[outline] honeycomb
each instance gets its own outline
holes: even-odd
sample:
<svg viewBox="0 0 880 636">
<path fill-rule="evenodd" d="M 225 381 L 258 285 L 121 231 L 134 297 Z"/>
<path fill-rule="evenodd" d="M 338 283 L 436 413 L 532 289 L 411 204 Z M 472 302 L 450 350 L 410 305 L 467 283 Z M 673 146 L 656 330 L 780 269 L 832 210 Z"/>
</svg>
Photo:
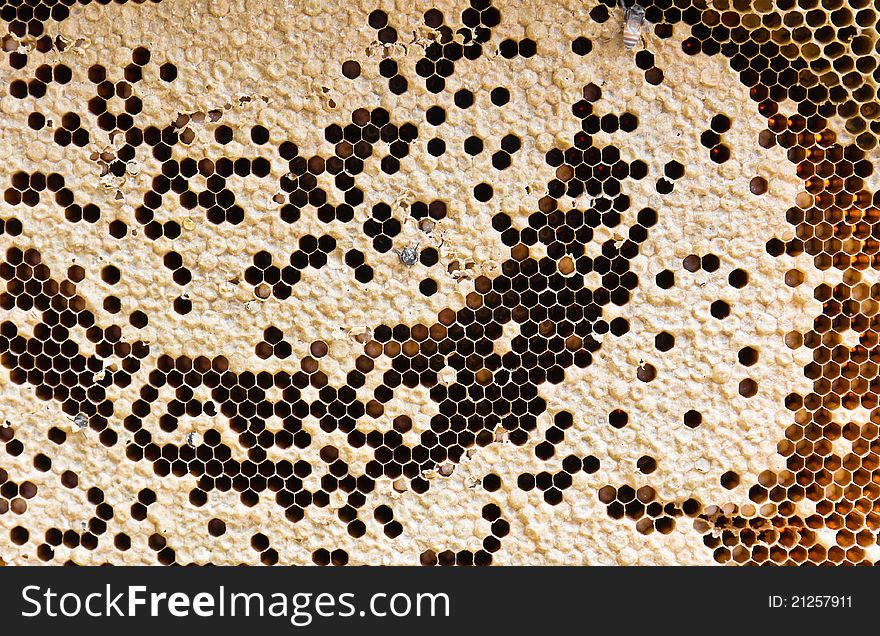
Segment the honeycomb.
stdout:
<svg viewBox="0 0 880 636">
<path fill-rule="evenodd" d="M 880 560 L 880 315 L 880 181 L 875 171 L 880 123 L 878 9 L 868 0 L 640 0 L 646 20 L 632 51 L 622 46 L 623 10 L 615 0 L 439 0 L 434 3 L 316 0 L 3 0 L 0 170 L 0 564 L 397 564 L 429 566 L 531 564 L 871 564 Z"/>
</svg>

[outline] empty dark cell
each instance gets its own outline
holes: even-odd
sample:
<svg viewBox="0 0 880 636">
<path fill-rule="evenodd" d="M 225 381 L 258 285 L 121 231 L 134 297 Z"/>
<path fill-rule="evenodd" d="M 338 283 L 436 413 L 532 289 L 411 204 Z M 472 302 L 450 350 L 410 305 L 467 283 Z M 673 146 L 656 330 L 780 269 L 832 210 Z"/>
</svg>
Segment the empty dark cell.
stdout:
<svg viewBox="0 0 880 636">
<path fill-rule="evenodd" d="M 509 59 L 516 57 L 518 53 L 518 46 L 517 42 L 511 39 L 504 39 L 499 45 L 499 52 L 504 58 Z"/>
<path fill-rule="evenodd" d="M 710 125 L 711 129 L 717 133 L 722 133 L 727 132 L 730 128 L 730 120 L 727 116 L 722 114 L 714 115 L 711 120 Z"/>
<path fill-rule="evenodd" d="M 655 280 L 656 284 L 662 289 L 668 289 L 674 286 L 675 282 L 675 278 L 673 272 L 669 270 L 663 270 L 656 275 Z"/>
<path fill-rule="evenodd" d="M 490 492 L 494 492 L 500 489 L 502 484 L 501 478 L 497 474 L 491 473 L 483 477 L 482 484 L 485 489 Z"/>
<path fill-rule="evenodd" d="M 13 205 L 18 205 L 22 200 L 22 196 L 20 192 L 12 188 L 7 188 L 4 193 L 4 199 L 8 204 Z"/>
<path fill-rule="evenodd" d="M 527 58 L 534 56 L 537 52 L 537 45 L 535 41 L 528 38 L 525 38 L 518 43 L 518 51 L 520 56 Z"/>
<path fill-rule="evenodd" d="M 610 17 L 608 7 L 603 4 L 598 4 L 597 6 L 593 7 L 590 11 L 589 15 L 592 20 L 598 23 L 603 23 L 607 21 Z"/>
<path fill-rule="evenodd" d="M 394 28 L 390 27 L 386 27 L 379 30 L 377 36 L 380 42 L 384 44 L 391 44 L 396 42 L 398 38 L 397 32 Z"/>
<path fill-rule="evenodd" d="M 654 55 L 650 51 L 644 50 L 636 52 L 635 59 L 636 66 L 640 69 L 646 71 L 654 67 Z"/>
<path fill-rule="evenodd" d="M 177 270 L 173 273 L 172 278 L 176 284 L 183 286 L 189 284 L 192 279 L 192 275 L 190 271 L 186 268 L 182 268 Z"/>
<path fill-rule="evenodd" d="M 389 89 L 393 94 L 400 95 L 404 93 L 408 90 L 408 82 L 404 76 L 399 74 L 392 77 L 389 81 Z"/>
<path fill-rule="evenodd" d="M 588 474 L 592 474 L 598 471 L 600 467 L 600 461 L 596 456 L 590 455 L 583 459 L 582 466 L 582 470 Z"/>
<path fill-rule="evenodd" d="M 428 267 L 435 265 L 439 260 L 439 255 L 436 249 L 432 248 L 426 248 L 419 254 L 419 259 L 422 264 Z"/>
<path fill-rule="evenodd" d="M 576 54 L 582 56 L 586 55 L 591 52 L 593 47 L 592 42 L 588 38 L 581 36 L 572 41 L 571 50 Z"/>
<path fill-rule="evenodd" d="M 757 394 L 758 390 L 758 385 L 755 381 L 750 378 L 747 378 L 740 381 L 738 389 L 740 394 L 744 397 L 750 398 Z"/>
<path fill-rule="evenodd" d="M 664 331 L 655 336 L 655 347 L 660 351 L 666 352 L 673 348 L 675 343 L 675 339 L 673 335 Z"/>
<path fill-rule="evenodd" d="M 52 82 L 52 67 L 48 65 L 44 64 L 38 67 L 35 71 L 34 75 L 36 79 L 42 82 L 47 84 Z"/>
<path fill-rule="evenodd" d="M 489 201 L 492 197 L 494 193 L 492 188 L 489 184 L 485 183 L 481 183 L 474 187 L 474 196 L 477 200 L 481 202 L 485 202 Z"/>
<path fill-rule="evenodd" d="M 398 74 L 398 65 L 396 61 L 392 59 L 383 59 L 379 64 L 379 69 L 380 75 L 386 78 L 392 78 Z"/>
<path fill-rule="evenodd" d="M 125 67 L 123 71 L 123 75 L 128 82 L 134 83 L 138 82 L 142 79 L 142 75 L 143 71 L 138 65 L 134 64 L 130 64 Z"/>
<path fill-rule="evenodd" d="M 437 68 L 437 63 L 427 58 L 423 58 L 416 63 L 416 72 L 419 76 L 428 78 L 434 74 Z M 380 65 L 380 74 L 384 75 L 381 68 L 381 62 Z"/>
<path fill-rule="evenodd" d="M 638 124 L 638 120 L 636 116 L 630 113 L 626 112 L 619 116 L 619 125 L 621 130 L 625 132 L 632 132 L 636 128 Z"/>
<path fill-rule="evenodd" d="M 116 115 L 109 113 L 103 113 L 98 116 L 98 126 L 103 130 L 113 130 L 116 126 Z M 157 159 L 166 159 L 169 157 L 161 157 L 157 155 L 157 153 L 168 154 L 170 157 L 170 153 L 163 153 L 163 151 L 156 148 L 153 152 Z"/>
<path fill-rule="evenodd" d="M 730 149 L 726 145 L 720 144 L 713 147 L 710 151 L 710 158 L 717 163 L 723 163 L 727 161 L 730 157 Z"/>
<path fill-rule="evenodd" d="M 366 284 L 373 280 L 374 274 L 373 270 L 370 266 L 366 265 L 361 265 L 355 269 L 355 277 L 357 281 Z"/>
<path fill-rule="evenodd" d="M 120 299 L 114 296 L 109 296 L 104 299 L 102 306 L 105 310 L 110 313 L 119 313 L 121 310 L 121 303 Z"/>
<path fill-rule="evenodd" d="M 107 76 L 106 69 L 103 65 L 93 65 L 88 69 L 87 74 L 90 81 L 95 84 L 98 84 L 106 80 Z"/>
<path fill-rule="evenodd" d="M 544 499 L 548 504 L 553 505 L 557 505 L 561 503 L 563 499 L 563 495 L 560 489 L 554 486 L 550 488 L 544 492 Z"/>
<path fill-rule="evenodd" d="M 318 250 L 324 254 L 328 254 L 333 251 L 336 247 L 336 240 L 332 236 L 326 235 L 322 235 L 318 240 Z"/>
<path fill-rule="evenodd" d="M 373 10 L 368 17 L 368 23 L 372 28 L 377 30 L 385 27 L 388 23 L 388 16 L 384 11 L 378 10 Z"/>
<path fill-rule="evenodd" d="M 712 130 L 707 130 L 702 133 L 700 139 L 703 146 L 708 148 L 712 148 L 720 143 L 720 135 Z"/>
<path fill-rule="evenodd" d="M 647 83 L 653 85 L 657 85 L 661 84 L 664 78 L 664 75 L 661 69 L 655 67 L 650 69 L 645 72 L 645 78 Z"/>
<path fill-rule="evenodd" d="M 634 160 L 630 165 L 630 176 L 634 179 L 639 180 L 643 178 L 647 175 L 648 171 L 648 167 L 646 163 L 641 160 Z"/>
<path fill-rule="evenodd" d="M 165 254 L 163 258 L 163 265 L 168 269 L 173 271 L 178 269 L 183 266 L 183 261 L 182 256 L 178 253 L 173 251 Z M 255 262 L 258 258 L 255 256 Z"/>
<path fill-rule="evenodd" d="M 418 128 L 413 124 L 408 122 L 399 127 L 399 136 L 402 142 L 410 143 L 416 139 L 418 135 Z"/>
<path fill-rule="evenodd" d="M 235 174 L 242 177 L 250 175 L 250 160 L 246 158 L 238 158 L 233 163 L 233 169 Z"/>
<path fill-rule="evenodd" d="M 329 551 L 325 549 L 321 548 L 316 550 L 312 554 L 312 559 L 314 564 L 321 566 L 325 566 L 330 565 L 331 561 L 331 556 Z"/>
<path fill-rule="evenodd" d="M 766 179 L 762 177 L 758 176 L 753 178 L 750 182 L 749 188 L 751 193 L 757 195 L 761 195 L 766 193 L 768 188 L 768 183 Z"/>
<path fill-rule="evenodd" d="M 446 144 L 442 139 L 438 138 L 434 138 L 429 140 L 427 144 L 427 149 L 430 154 L 435 157 L 438 157 L 444 154 L 446 150 Z"/>
<path fill-rule="evenodd" d="M 672 179 L 679 179 L 683 177 L 685 172 L 685 169 L 683 165 L 677 161 L 673 160 L 664 165 L 664 173 L 667 178 Z"/>
<path fill-rule="evenodd" d="M 269 140 L 269 131 L 264 127 L 260 125 L 255 125 L 251 130 L 251 138 L 253 142 L 259 145 L 266 144 Z"/>
<path fill-rule="evenodd" d="M 428 278 L 421 281 L 419 285 L 419 289 L 421 293 L 425 296 L 431 296 L 436 293 L 438 288 L 437 283 L 432 279 Z"/>
<path fill-rule="evenodd" d="M 426 87 L 429 92 L 434 93 L 438 93 L 442 92 L 445 88 L 445 80 L 438 75 L 433 75 L 426 79 Z"/>
<path fill-rule="evenodd" d="M 357 250 L 351 250 L 346 253 L 345 258 L 345 263 L 351 267 L 357 267 L 364 264 L 364 257 L 363 253 Z"/>
<path fill-rule="evenodd" d="M 682 49 L 686 54 L 691 55 L 695 55 L 701 51 L 701 41 L 694 37 L 690 37 L 682 42 Z"/>
<path fill-rule="evenodd" d="M 480 23 L 480 16 L 479 11 L 480 5 L 477 1 L 476 3 L 471 3 L 476 5 L 464 10 L 461 15 L 462 22 L 467 26 L 473 28 L 477 27 Z"/>
<path fill-rule="evenodd" d="M 672 192 L 674 188 L 674 184 L 670 181 L 666 179 L 659 179 L 656 183 L 656 189 L 658 193 L 663 195 L 668 194 Z"/>
<path fill-rule="evenodd" d="M 164 81 L 169 82 L 174 81 L 177 77 L 178 73 L 177 69 L 175 65 L 170 63 L 165 63 L 160 66 L 160 78 Z"/>
<path fill-rule="evenodd" d="M 32 112 L 28 117 L 28 125 L 31 129 L 38 130 L 42 129 L 45 126 L 46 120 L 45 116 L 37 112 Z"/>
<path fill-rule="evenodd" d="M 684 423 L 687 427 L 691 428 L 695 428 L 699 426 L 702 422 L 702 415 L 698 411 L 692 410 L 688 410 L 684 415 Z"/>
<path fill-rule="evenodd" d="M 25 528 L 21 526 L 16 526 L 10 530 L 9 536 L 11 541 L 16 545 L 24 545 L 29 539 L 29 531 Z"/>
<path fill-rule="evenodd" d="M 510 101 L 510 94 L 509 90 L 503 87 L 497 87 L 491 91 L 490 96 L 491 101 L 494 105 L 498 106 L 502 106 L 506 104 Z"/>
<path fill-rule="evenodd" d="M 130 324 L 137 328 L 143 328 L 147 326 L 148 322 L 148 318 L 146 314 L 140 310 L 136 310 L 130 315 L 129 320 Z"/>
<path fill-rule="evenodd" d="M 342 72 L 345 77 L 349 79 L 354 79 L 360 76 L 361 70 L 360 64 L 354 60 L 348 60 L 342 63 Z"/>
<path fill-rule="evenodd" d="M 732 471 L 728 471 L 723 473 L 720 479 L 721 485 L 726 489 L 731 490 L 737 487 L 740 482 L 740 478 L 738 474 Z"/>
<path fill-rule="evenodd" d="M 261 555 L 261 563 L 265 565 L 276 565 L 279 560 L 279 556 L 278 552 L 273 547 L 264 551 Z"/>
<path fill-rule="evenodd" d="M 231 142 L 233 138 L 233 132 L 230 127 L 225 125 L 220 125 L 214 132 L 214 136 L 217 142 L 225 145 Z"/>
<path fill-rule="evenodd" d="M 36 469 L 42 472 L 46 472 L 51 469 L 52 465 L 52 460 L 44 454 L 40 453 L 34 457 L 33 464 Z"/>
<path fill-rule="evenodd" d="M 748 347 L 741 348 L 738 354 L 738 359 L 739 363 L 745 366 L 751 366 L 757 363 L 759 356 L 759 352 L 752 347 Z"/>
<path fill-rule="evenodd" d="M 461 89 L 454 94 L 454 102 L 458 108 L 466 109 L 473 105 L 474 101 L 474 96 L 472 92 L 466 89 Z"/>
<path fill-rule="evenodd" d="M 27 55 L 13 51 L 14 52 L 10 52 L 9 59 L 10 66 L 15 69 L 20 69 L 25 67 L 27 63 Z"/>
<path fill-rule="evenodd" d="M 102 268 L 101 275 L 102 280 L 107 283 L 113 285 L 117 284 L 119 282 L 121 275 L 120 270 L 116 267 L 112 265 L 109 265 Z"/>
<path fill-rule="evenodd" d="M 426 26 L 435 29 L 439 28 L 444 22 L 444 17 L 442 12 L 434 8 L 433 8 L 425 12 L 424 19 Z"/>
<path fill-rule="evenodd" d="M 595 115 L 589 114 L 584 117 L 581 127 L 584 133 L 594 134 L 600 131 L 601 121 L 599 117 Z M 583 149 L 590 145 L 590 139 L 588 135 L 582 133 L 581 137 L 584 141 L 584 143 L 576 143 L 576 146 Z"/>
<path fill-rule="evenodd" d="M 498 151 L 492 155 L 492 164 L 494 168 L 499 170 L 503 170 L 511 166 L 511 159 L 510 155 L 506 152 L 502 151 Z"/>
<path fill-rule="evenodd" d="M 535 448 L 535 453 L 536 457 L 545 461 L 550 459 L 554 455 L 555 451 L 554 445 L 549 442 L 545 441 L 538 444 Z"/>
<path fill-rule="evenodd" d="M 769 240 L 766 244 L 765 248 L 768 254 L 772 256 L 776 257 L 780 256 L 785 253 L 785 243 L 777 238 L 774 238 Z"/>
<path fill-rule="evenodd" d="M 251 541 L 251 547 L 255 550 L 261 552 L 269 548 L 269 539 L 265 535 L 261 533 L 257 533 L 252 536 Z"/>
<path fill-rule="evenodd" d="M 717 255 L 712 254 L 708 254 L 701 257 L 700 262 L 702 269 L 708 272 L 713 272 L 718 270 L 720 266 L 720 260 Z"/>
<path fill-rule="evenodd" d="M 479 8 L 481 12 L 480 17 L 481 24 L 485 27 L 492 28 L 497 26 L 500 24 L 501 14 L 498 8 L 491 6 L 490 2 L 482 0 L 477 2 L 472 0 L 471 6 L 475 8 Z"/>
<path fill-rule="evenodd" d="M 610 412 L 608 417 L 609 423 L 612 427 L 619 429 L 627 425 L 629 420 L 628 413 L 620 409 L 616 409 Z"/>
<path fill-rule="evenodd" d="M 68 146 L 72 141 L 72 136 L 70 132 L 64 129 L 59 128 L 55 130 L 53 138 L 54 138 L 55 143 L 61 146 Z"/>
<path fill-rule="evenodd" d="M 470 136 L 465 140 L 464 145 L 465 152 L 470 155 L 476 155 L 482 152 L 484 146 L 483 141 L 479 138 L 475 136 Z"/>
<path fill-rule="evenodd" d="M 518 136 L 512 134 L 508 134 L 503 137 L 500 144 L 502 149 L 506 152 L 512 154 L 520 150 L 521 146 L 521 142 Z"/>
<path fill-rule="evenodd" d="M 190 313 L 192 309 L 192 305 L 191 301 L 182 297 L 177 297 L 173 302 L 173 307 L 176 313 L 183 315 Z"/>
<path fill-rule="evenodd" d="M 366 530 L 366 526 L 362 521 L 358 520 L 354 520 L 348 524 L 348 532 L 352 537 L 359 538 L 365 534 Z"/>
<path fill-rule="evenodd" d="M 382 159 L 381 164 L 382 171 L 388 174 L 394 174 L 398 172 L 400 168 L 400 161 L 396 158 L 392 156 L 387 156 Z M 349 200 L 348 193 L 346 193 L 346 201 L 352 205 L 357 205 L 357 203 Z"/>
<path fill-rule="evenodd" d="M 612 133 L 617 131 L 619 126 L 619 121 L 617 116 L 613 114 L 607 114 L 602 116 L 600 120 L 600 126 L 601 130 L 607 133 Z"/>
<path fill-rule="evenodd" d="M 144 66 L 149 63 L 151 58 L 151 54 L 149 50 L 144 47 L 136 47 L 132 53 L 132 62 L 140 66 Z"/>
<path fill-rule="evenodd" d="M 452 60 L 444 58 L 437 61 L 435 65 L 435 70 L 437 75 L 441 77 L 447 77 L 451 76 L 454 72 L 454 63 Z"/>
<path fill-rule="evenodd" d="M 85 277 L 85 269 L 77 265 L 75 265 L 68 268 L 67 277 L 69 280 L 75 283 L 78 283 L 83 281 Z M 6 258 L 9 258 L 8 254 Z"/>
<path fill-rule="evenodd" d="M 649 456 L 641 456 L 637 461 L 637 469 L 644 474 L 651 474 L 656 470 L 657 464 L 655 459 Z"/>
<path fill-rule="evenodd" d="M 536 480 L 534 475 L 527 473 L 520 475 L 517 480 L 517 485 L 519 489 L 526 491 L 530 491 L 536 487 Z"/>
<path fill-rule="evenodd" d="M 117 91 L 116 84 L 108 80 L 99 83 L 96 89 L 97 95 L 102 98 L 108 100 L 116 96 Z"/>
<path fill-rule="evenodd" d="M 10 95 L 16 98 L 20 99 L 24 99 L 28 94 L 28 85 L 24 81 L 20 80 L 13 80 L 9 85 L 9 91 Z"/>
<path fill-rule="evenodd" d="M 718 319 L 724 319 L 730 315 L 730 308 L 729 304 L 722 300 L 717 300 L 712 303 L 710 307 L 710 312 L 712 316 Z"/>
<path fill-rule="evenodd" d="M 736 269 L 731 271 L 728 277 L 728 281 L 730 285 L 738 289 L 746 286 L 749 280 L 748 273 L 741 269 Z"/>
</svg>

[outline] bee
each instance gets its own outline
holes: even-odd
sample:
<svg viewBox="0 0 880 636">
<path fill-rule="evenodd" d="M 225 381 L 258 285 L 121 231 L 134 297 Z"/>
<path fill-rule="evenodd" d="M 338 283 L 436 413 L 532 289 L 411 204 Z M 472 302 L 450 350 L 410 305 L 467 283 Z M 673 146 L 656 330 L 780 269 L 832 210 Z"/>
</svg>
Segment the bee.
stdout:
<svg viewBox="0 0 880 636">
<path fill-rule="evenodd" d="M 418 258 L 418 251 L 416 247 L 406 247 L 399 251 L 399 257 L 402 263 L 408 267 L 413 266 L 417 262 Z"/>
<path fill-rule="evenodd" d="M 638 4 L 625 8 L 621 0 L 620 6 L 624 8 L 624 17 L 623 40 L 624 47 L 627 51 L 633 49 L 639 40 L 646 23 L 645 16 L 645 9 Z"/>
<path fill-rule="evenodd" d="M 84 432 L 88 425 L 88 418 L 84 413 L 79 413 L 72 417 L 67 417 L 71 421 L 74 428 L 77 432 Z"/>
</svg>

